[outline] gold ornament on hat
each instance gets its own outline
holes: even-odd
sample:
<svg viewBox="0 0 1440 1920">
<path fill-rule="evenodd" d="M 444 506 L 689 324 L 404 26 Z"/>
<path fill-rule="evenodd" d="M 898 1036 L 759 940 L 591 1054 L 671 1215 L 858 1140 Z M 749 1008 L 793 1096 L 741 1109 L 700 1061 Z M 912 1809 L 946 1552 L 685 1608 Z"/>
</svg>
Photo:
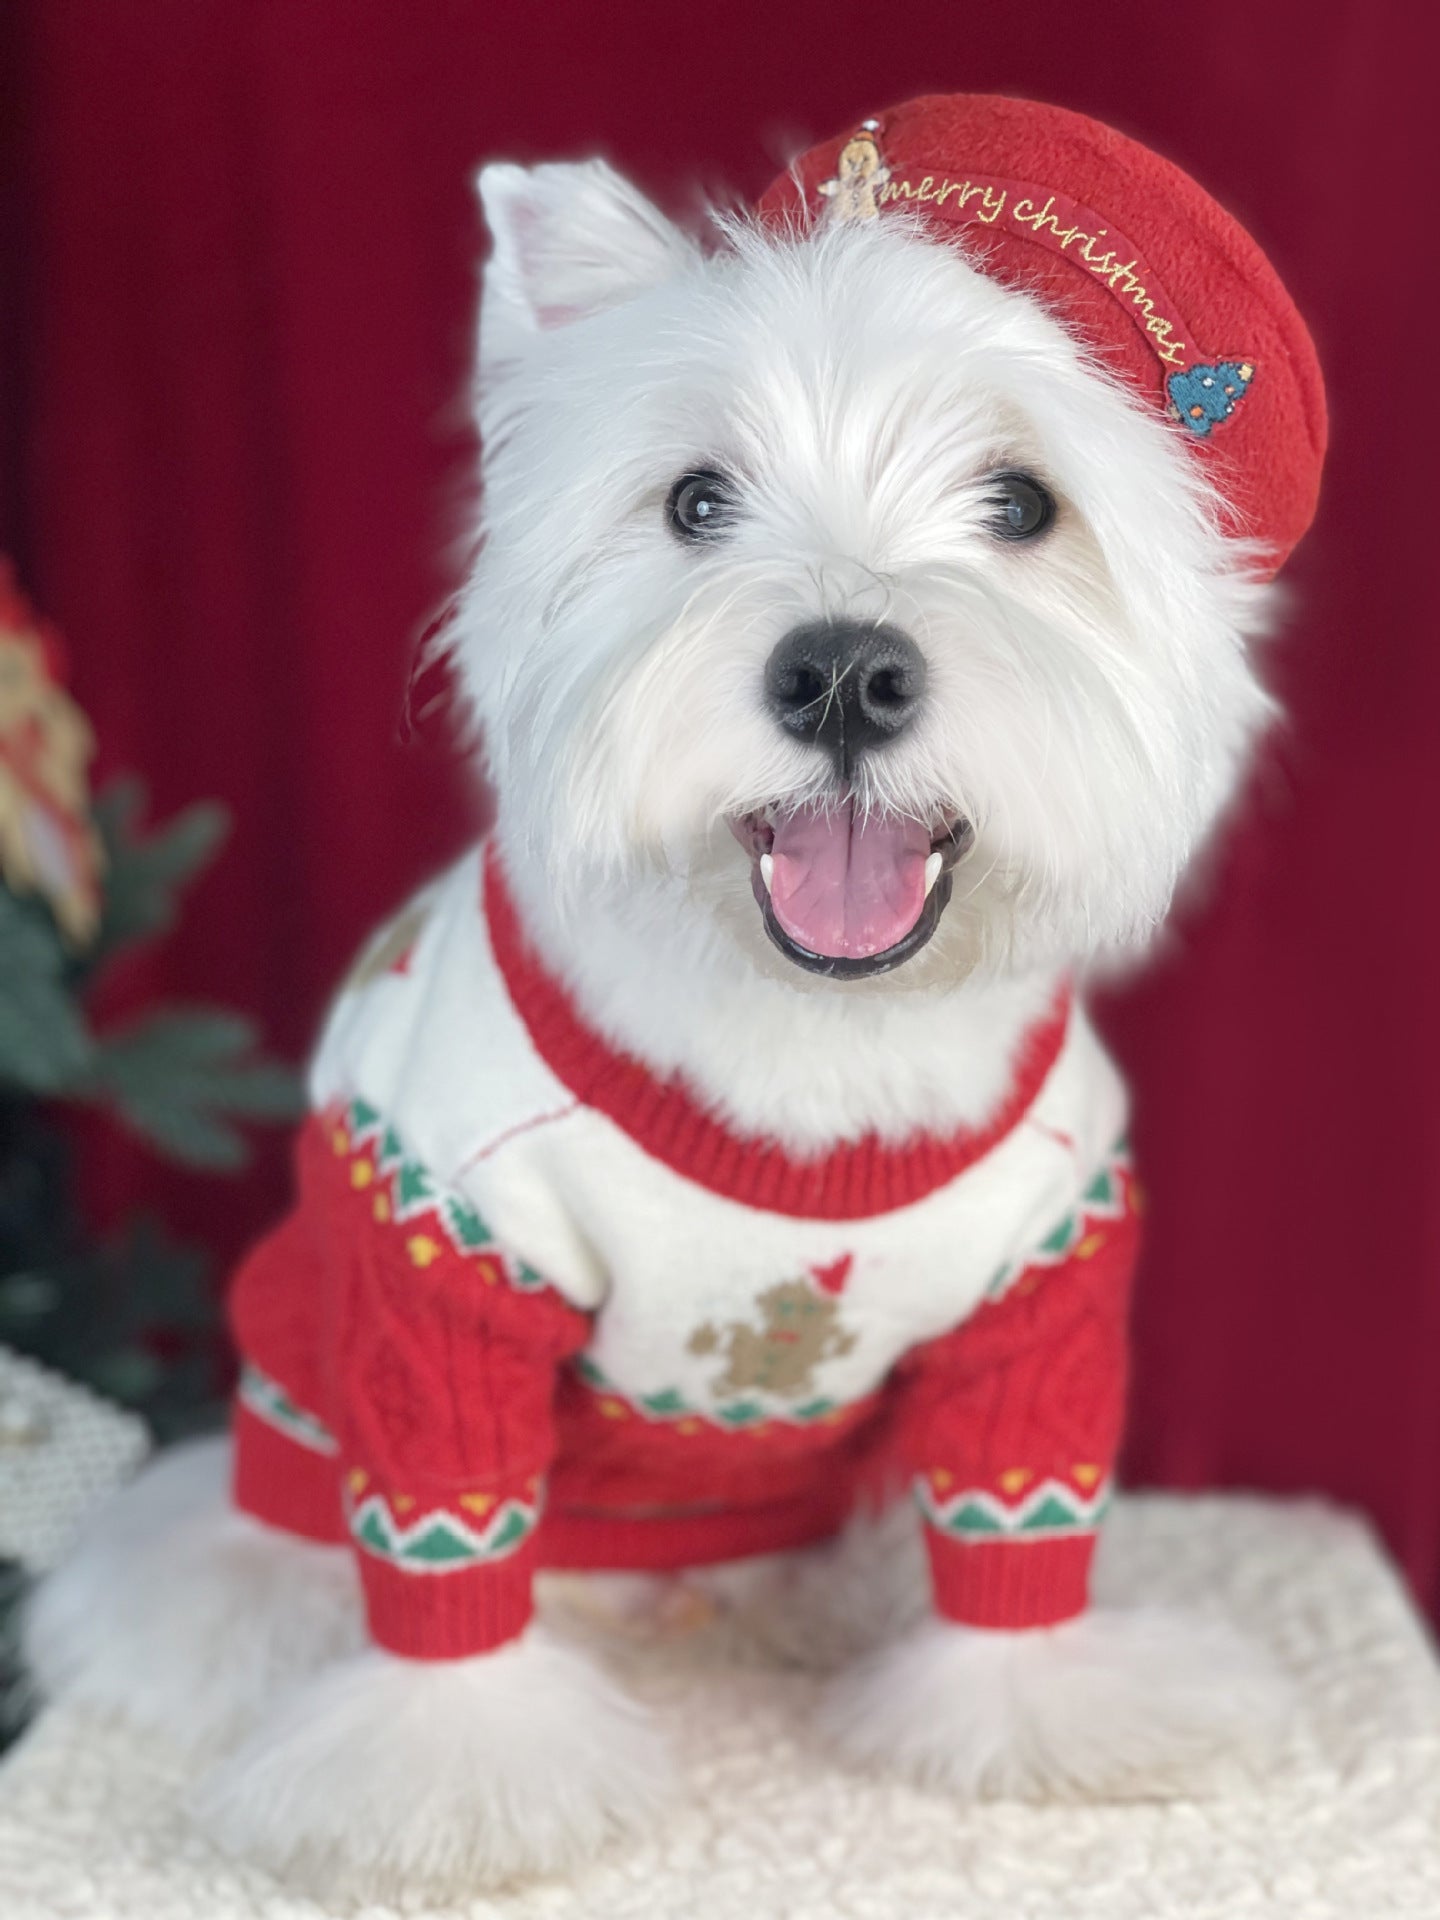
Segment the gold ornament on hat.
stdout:
<svg viewBox="0 0 1440 1920">
<path fill-rule="evenodd" d="M 836 176 L 819 184 L 818 191 L 830 201 L 826 216 L 832 222 L 849 223 L 877 218 L 879 210 L 875 192 L 889 180 L 889 168 L 884 164 L 877 137 L 879 121 L 865 120 L 839 153 Z"/>
</svg>

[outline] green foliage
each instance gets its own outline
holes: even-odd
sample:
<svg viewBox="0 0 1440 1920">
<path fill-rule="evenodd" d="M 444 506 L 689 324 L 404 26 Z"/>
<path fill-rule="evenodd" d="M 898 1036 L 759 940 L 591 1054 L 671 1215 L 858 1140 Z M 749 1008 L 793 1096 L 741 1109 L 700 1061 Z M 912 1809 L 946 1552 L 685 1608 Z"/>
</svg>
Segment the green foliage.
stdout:
<svg viewBox="0 0 1440 1920">
<path fill-rule="evenodd" d="M 92 812 L 106 857 L 101 924 L 96 940 L 84 959 L 87 973 L 125 946 L 167 932 L 176 918 L 176 897 L 181 888 L 208 865 L 228 837 L 229 823 L 224 807 L 204 801 L 187 807 L 163 825 L 146 833 L 140 830 L 146 807 L 145 787 L 138 779 L 122 776 L 97 795 Z"/>
<path fill-rule="evenodd" d="M 31 1094 L 58 1094 L 83 1083 L 93 1064 L 94 1043 L 67 986 L 67 957 L 53 919 L 38 901 L 20 897 L 0 886 L 0 1084 Z"/>
<path fill-rule="evenodd" d="M 295 1076 L 287 1069 L 256 1056 L 256 1034 L 249 1021 L 227 1013 L 196 1009 L 155 1012 L 103 1040 L 95 1061 L 90 1084 L 111 1101 L 127 1123 L 171 1159 L 224 1170 L 245 1164 L 245 1138 L 222 1116 L 266 1121 L 296 1118 L 300 1105 Z"/>
<path fill-rule="evenodd" d="M 61 1250 L 0 1278 L 0 1341 L 142 1416 L 162 1443 L 216 1425 L 223 1418 L 223 1351 L 205 1254 L 174 1242 L 156 1221 L 140 1217 L 111 1242 L 98 1246 L 78 1236 Z"/>
<path fill-rule="evenodd" d="M 155 1011 L 117 1030 L 96 1034 L 86 1020 L 80 996 L 103 963 L 136 942 L 159 935 L 174 923 L 179 891 L 213 856 L 228 830 L 224 809 L 208 804 L 192 806 L 152 832 L 141 829 L 146 797 L 139 781 L 124 779 L 100 794 L 94 811 L 106 854 L 102 916 L 96 941 L 82 956 L 72 954 L 44 903 L 0 889 L 0 1093 L 36 1095 L 102 1105 L 167 1157 L 194 1165 L 229 1170 L 245 1163 L 246 1143 L 234 1121 L 279 1121 L 297 1116 L 301 1106 L 298 1083 L 290 1071 L 259 1054 L 255 1030 L 241 1017 L 205 1007 Z"/>
<path fill-rule="evenodd" d="M 301 1112 L 300 1082 L 289 1069 L 262 1054 L 253 1025 L 233 1013 L 209 1007 L 153 1008 L 121 1025 L 96 1030 L 83 1004 L 89 987 L 111 958 L 173 926 L 181 890 L 217 853 L 228 827 L 223 808 L 194 805 L 157 828 L 144 828 L 145 794 L 139 782 L 126 779 L 99 795 L 93 812 L 106 856 L 99 934 L 81 954 L 68 947 L 45 901 L 0 887 L 0 1345 L 9 1346 L 143 1415 L 161 1442 L 217 1424 L 223 1417 L 226 1368 L 223 1337 L 204 1253 L 176 1245 L 155 1223 L 139 1219 L 103 1245 L 85 1233 L 73 1199 L 68 1145 L 56 1117 L 60 1102 L 105 1109 L 167 1158 L 226 1171 L 244 1163 L 247 1143 L 237 1123 L 285 1120 Z M 32 1705 L 16 1659 L 15 1632 L 25 1575 L 0 1560 L 0 1749 L 15 1735 Z"/>
</svg>

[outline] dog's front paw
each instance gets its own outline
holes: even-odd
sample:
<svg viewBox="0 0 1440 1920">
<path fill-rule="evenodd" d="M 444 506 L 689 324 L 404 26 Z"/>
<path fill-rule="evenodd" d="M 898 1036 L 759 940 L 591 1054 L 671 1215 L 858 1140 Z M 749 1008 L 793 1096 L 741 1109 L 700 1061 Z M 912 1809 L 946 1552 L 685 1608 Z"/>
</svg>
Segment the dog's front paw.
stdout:
<svg viewBox="0 0 1440 1920">
<path fill-rule="evenodd" d="M 1260 1653 L 1223 1625 L 1150 1611 L 1091 1613 L 1057 1627 L 1016 1632 L 982 1631 L 933 1620 L 836 1681 L 822 1708 L 826 1730 L 849 1759 L 970 1798 L 1123 1800 L 1175 1797 L 1206 1790 L 1224 1763 L 1251 1760 L 1272 1748 L 1289 1711 L 1289 1689 Z"/>
<path fill-rule="evenodd" d="M 293 1692 L 268 1724 L 202 1783 L 193 1805 L 198 1822 L 221 1846 L 322 1897 L 452 1900 L 519 1878 L 569 1868 L 596 1850 L 616 1831 L 643 1825 L 663 1798 L 662 1752 L 643 1711 L 586 1658 L 532 1627 L 521 1640 L 489 1654 L 456 1662 L 412 1663 L 371 1648 Z"/>
</svg>

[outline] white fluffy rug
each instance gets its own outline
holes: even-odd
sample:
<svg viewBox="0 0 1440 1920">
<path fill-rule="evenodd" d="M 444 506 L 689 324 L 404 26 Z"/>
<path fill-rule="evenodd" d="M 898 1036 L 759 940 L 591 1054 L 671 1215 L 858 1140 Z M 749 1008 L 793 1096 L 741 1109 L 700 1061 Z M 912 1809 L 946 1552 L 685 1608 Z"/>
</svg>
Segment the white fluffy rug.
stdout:
<svg viewBox="0 0 1440 1920">
<path fill-rule="evenodd" d="M 1176 1602 L 1229 1616 L 1270 1647 L 1300 1686 L 1304 1722 L 1262 1786 L 1238 1780 L 1208 1803 L 1043 1810 L 1000 1804 L 966 1810 L 903 1788 L 846 1776 L 805 1742 L 811 1679 L 735 1657 L 703 1632 L 626 1659 L 627 1676 L 671 1721 L 683 1764 L 682 1799 L 649 1844 L 613 1853 L 574 1882 L 538 1884 L 467 1906 L 470 1920 L 983 1920 L 1378 1920 L 1393 1914 L 1440 1920 L 1440 1678 L 1426 1637 L 1364 1527 L 1327 1509 L 1250 1500 L 1143 1497 L 1126 1501 L 1112 1520 L 1102 1576 L 1107 1598 Z M 187 1829 L 176 1808 L 178 1772 L 164 1754 L 59 1710 L 39 1725 L 0 1770 L 0 1915 L 5 1920 L 318 1920 L 321 1909 L 221 1860 Z"/>
</svg>

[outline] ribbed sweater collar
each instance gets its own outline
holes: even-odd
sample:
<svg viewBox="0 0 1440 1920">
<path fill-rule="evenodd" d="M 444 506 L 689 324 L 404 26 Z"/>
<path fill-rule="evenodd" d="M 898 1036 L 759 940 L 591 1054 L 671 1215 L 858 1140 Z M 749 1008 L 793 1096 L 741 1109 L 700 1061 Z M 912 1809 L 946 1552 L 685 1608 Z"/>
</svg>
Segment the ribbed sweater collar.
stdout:
<svg viewBox="0 0 1440 1920">
<path fill-rule="evenodd" d="M 1072 995 L 1062 988 L 1050 1010 L 1024 1034 L 1017 1049 L 1010 1088 L 986 1124 L 941 1136 L 921 1132 L 893 1145 L 871 1134 L 808 1157 L 793 1155 L 772 1139 L 740 1133 L 712 1112 L 679 1077 L 658 1078 L 644 1063 L 614 1047 L 587 1025 L 563 986 L 547 971 L 524 932 L 492 841 L 484 853 L 484 900 L 492 951 L 514 1006 L 538 1055 L 579 1102 L 609 1118 L 654 1159 L 721 1196 L 759 1210 L 812 1219 L 851 1220 L 884 1214 L 916 1203 L 956 1178 L 997 1146 L 1031 1108 L 1059 1054 L 1068 1028 Z"/>
</svg>

